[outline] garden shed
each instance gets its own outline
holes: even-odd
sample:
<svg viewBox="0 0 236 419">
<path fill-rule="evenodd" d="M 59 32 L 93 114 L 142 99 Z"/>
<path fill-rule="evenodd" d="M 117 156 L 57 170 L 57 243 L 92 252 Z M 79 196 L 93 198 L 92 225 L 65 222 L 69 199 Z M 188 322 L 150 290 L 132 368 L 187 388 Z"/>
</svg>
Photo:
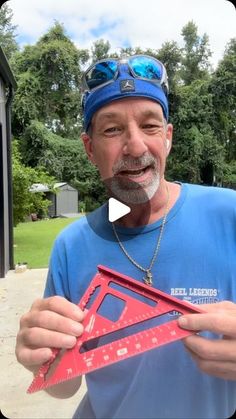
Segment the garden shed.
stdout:
<svg viewBox="0 0 236 419">
<path fill-rule="evenodd" d="M 31 192 L 44 192 L 45 198 L 51 201 L 51 204 L 48 209 L 48 217 L 70 216 L 74 216 L 78 214 L 78 191 L 66 182 L 59 182 L 54 184 L 54 188 L 56 189 L 56 193 L 51 192 L 47 185 L 39 184 L 33 184 L 31 188 Z"/>
<path fill-rule="evenodd" d="M 11 106 L 14 89 L 16 89 L 16 82 L 3 51 L 0 46 L 0 278 L 4 277 L 8 270 L 14 268 L 13 241 L 13 210 L 12 191 L 11 146 Z"/>
</svg>

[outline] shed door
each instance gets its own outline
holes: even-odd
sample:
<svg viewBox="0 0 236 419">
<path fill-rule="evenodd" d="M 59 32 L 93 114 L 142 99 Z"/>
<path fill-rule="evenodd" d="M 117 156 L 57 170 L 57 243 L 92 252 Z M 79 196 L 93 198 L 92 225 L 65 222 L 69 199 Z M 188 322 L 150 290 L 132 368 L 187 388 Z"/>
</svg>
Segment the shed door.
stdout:
<svg viewBox="0 0 236 419">
<path fill-rule="evenodd" d="M 57 215 L 63 214 L 74 213 L 78 213 L 78 195 L 77 191 L 73 190 L 67 190 L 62 190 L 56 195 L 57 199 Z"/>
</svg>

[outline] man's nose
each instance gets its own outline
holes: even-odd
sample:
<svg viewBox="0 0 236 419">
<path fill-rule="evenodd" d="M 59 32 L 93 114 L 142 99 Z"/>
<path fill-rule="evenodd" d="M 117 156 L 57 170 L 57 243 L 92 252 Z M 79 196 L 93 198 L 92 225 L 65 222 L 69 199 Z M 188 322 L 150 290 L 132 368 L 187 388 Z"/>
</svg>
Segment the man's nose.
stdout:
<svg viewBox="0 0 236 419">
<path fill-rule="evenodd" d="M 143 155 L 144 153 L 148 151 L 148 148 L 145 142 L 145 136 L 143 132 L 137 127 L 131 129 L 129 129 L 125 137 L 125 143 L 123 149 L 123 153 L 126 155 L 130 155 L 134 157 L 138 157 Z"/>
</svg>

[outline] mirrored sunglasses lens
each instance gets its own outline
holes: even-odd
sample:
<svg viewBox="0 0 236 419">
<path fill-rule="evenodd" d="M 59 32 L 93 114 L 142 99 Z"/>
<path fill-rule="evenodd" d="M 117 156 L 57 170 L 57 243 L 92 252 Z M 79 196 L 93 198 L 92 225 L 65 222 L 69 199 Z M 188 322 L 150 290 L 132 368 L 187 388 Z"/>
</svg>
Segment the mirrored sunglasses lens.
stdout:
<svg viewBox="0 0 236 419">
<path fill-rule="evenodd" d="M 85 78 L 87 85 L 89 89 L 93 89 L 106 83 L 109 81 L 114 79 L 117 69 L 117 62 L 115 61 L 111 61 L 107 60 L 109 61 L 104 61 L 96 64 L 89 70 L 85 76 Z"/>
<path fill-rule="evenodd" d="M 160 64 L 155 60 L 151 58 L 142 56 L 138 57 L 134 57 L 129 60 L 129 63 L 135 75 L 138 77 L 146 78 L 152 80 L 160 80 L 162 79 L 163 69 L 161 65 L 161 62 Z"/>
</svg>

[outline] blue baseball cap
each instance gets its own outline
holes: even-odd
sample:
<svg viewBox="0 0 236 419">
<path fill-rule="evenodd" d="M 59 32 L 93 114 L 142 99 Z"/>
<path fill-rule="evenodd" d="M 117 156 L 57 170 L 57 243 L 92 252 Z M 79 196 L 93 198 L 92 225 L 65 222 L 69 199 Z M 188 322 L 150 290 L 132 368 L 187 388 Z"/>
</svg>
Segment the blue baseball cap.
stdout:
<svg viewBox="0 0 236 419">
<path fill-rule="evenodd" d="M 134 97 L 140 97 L 149 99 L 159 103 L 162 108 L 165 119 L 168 120 L 169 114 L 168 100 L 166 95 L 160 84 L 156 83 L 152 80 L 146 80 L 134 77 L 130 73 L 127 64 L 121 64 L 119 67 L 119 73 L 116 79 L 110 83 L 90 91 L 85 91 L 83 98 L 84 128 L 85 132 L 87 132 L 93 116 L 99 109 L 113 101 L 125 98 Z"/>
</svg>

